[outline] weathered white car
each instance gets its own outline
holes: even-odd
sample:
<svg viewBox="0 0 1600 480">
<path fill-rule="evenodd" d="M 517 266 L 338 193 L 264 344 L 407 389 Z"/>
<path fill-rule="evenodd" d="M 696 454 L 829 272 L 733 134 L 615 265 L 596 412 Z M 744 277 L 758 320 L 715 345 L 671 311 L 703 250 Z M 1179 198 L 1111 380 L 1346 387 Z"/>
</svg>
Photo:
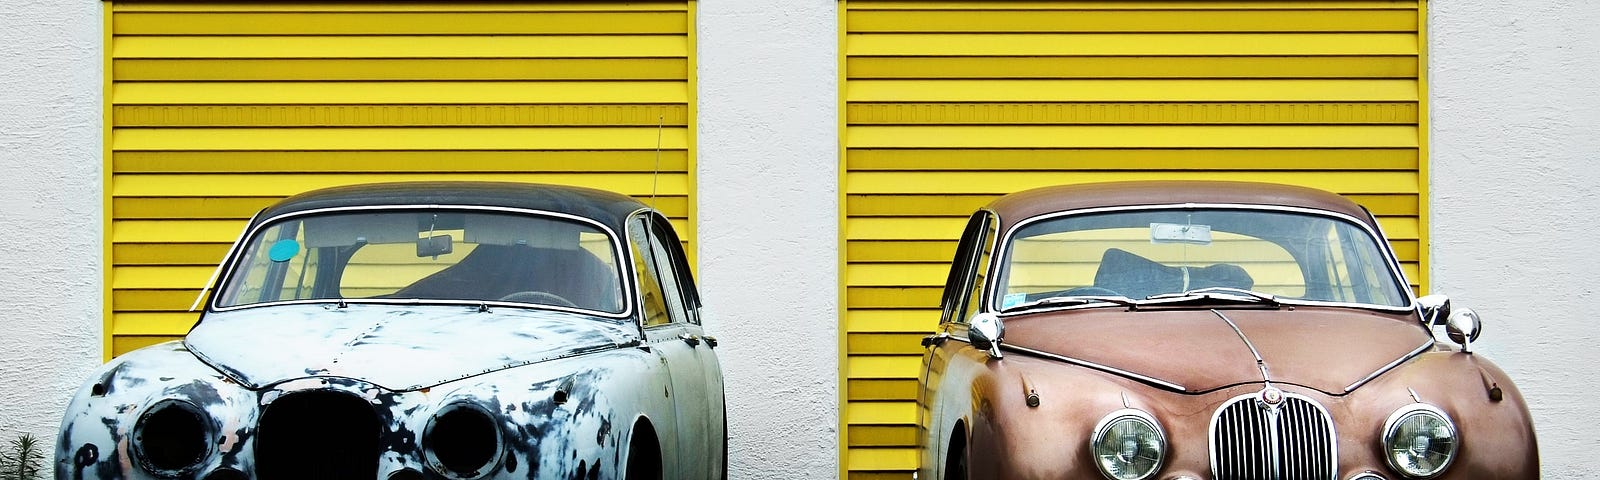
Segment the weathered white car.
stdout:
<svg viewBox="0 0 1600 480">
<path fill-rule="evenodd" d="M 612 478 L 724 478 L 726 443 L 722 377 L 713 338 L 702 333 L 699 301 L 679 239 L 664 216 L 630 197 L 582 188 L 503 183 L 404 183 L 332 188 L 291 197 L 257 214 L 219 268 L 213 293 L 186 339 L 150 347 L 115 358 L 86 381 L 65 412 L 56 455 L 56 478 L 351 479 Z"/>
</svg>

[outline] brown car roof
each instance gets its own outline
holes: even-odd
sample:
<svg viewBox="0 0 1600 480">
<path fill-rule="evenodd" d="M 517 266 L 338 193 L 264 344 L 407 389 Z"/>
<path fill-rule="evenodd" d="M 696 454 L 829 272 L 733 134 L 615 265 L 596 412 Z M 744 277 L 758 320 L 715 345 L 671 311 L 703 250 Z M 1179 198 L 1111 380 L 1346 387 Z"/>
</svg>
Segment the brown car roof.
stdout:
<svg viewBox="0 0 1600 480">
<path fill-rule="evenodd" d="M 987 207 L 1000 215 L 1001 229 L 1008 229 L 1020 221 L 1040 215 L 1064 211 L 1107 207 L 1195 203 L 1200 204 L 1229 204 L 1283 206 L 1321 210 L 1344 214 L 1377 227 L 1363 208 L 1348 199 L 1326 191 L 1294 186 L 1264 183 L 1216 181 L 1134 181 L 1046 187 L 1014 193 L 995 200 Z"/>
</svg>

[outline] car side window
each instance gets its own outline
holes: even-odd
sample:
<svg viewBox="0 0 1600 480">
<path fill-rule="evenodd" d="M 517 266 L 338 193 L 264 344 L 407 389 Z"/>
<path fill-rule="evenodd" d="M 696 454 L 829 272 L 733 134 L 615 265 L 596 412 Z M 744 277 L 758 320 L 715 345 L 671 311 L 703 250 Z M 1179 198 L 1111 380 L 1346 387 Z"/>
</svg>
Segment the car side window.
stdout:
<svg viewBox="0 0 1600 480">
<path fill-rule="evenodd" d="M 941 323 L 950 322 L 962 322 L 966 320 L 967 305 L 972 299 L 970 295 L 971 289 L 974 285 L 974 270 L 979 259 L 978 251 L 987 231 L 988 214 L 981 211 L 971 217 L 959 241 L 943 293 Z"/>
<path fill-rule="evenodd" d="M 659 241 L 645 218 L 636 216 L 629 221 L 628 234 L 639 287 L 644 326 L 648 327 L 688 321 L 688 314 L 685 308 L 681 289 L 675 280 L 675 272 L 671 267 L 670 257 Z"/>
</svg>

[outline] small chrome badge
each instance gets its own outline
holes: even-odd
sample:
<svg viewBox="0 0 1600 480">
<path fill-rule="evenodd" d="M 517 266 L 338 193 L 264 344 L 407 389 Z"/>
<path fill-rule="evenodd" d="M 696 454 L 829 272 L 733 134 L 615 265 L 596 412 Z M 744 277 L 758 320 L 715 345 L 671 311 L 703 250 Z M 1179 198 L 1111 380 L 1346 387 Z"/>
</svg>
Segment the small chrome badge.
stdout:
<svg viewBox="0 0 1600 480">
<path fill-rule="evenodd" d="M 1283 401 L 1283 392 L 1275 387 L 1268 386 L 1261 391 L 1259 399 L 1266 407 L 1275 407 Z"/>
</svg>

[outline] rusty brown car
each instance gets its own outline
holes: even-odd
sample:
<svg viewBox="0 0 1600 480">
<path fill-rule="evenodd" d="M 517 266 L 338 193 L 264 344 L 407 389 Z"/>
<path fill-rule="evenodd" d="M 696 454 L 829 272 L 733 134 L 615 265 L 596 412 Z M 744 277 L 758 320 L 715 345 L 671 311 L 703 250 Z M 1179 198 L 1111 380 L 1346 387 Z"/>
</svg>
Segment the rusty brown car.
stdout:
<svg viewBox="0 0 1600 480">
<path fill-rule="evenodd" d="M 1044 188 L 1005 196 L 970 216 L 944 289 L 940 329 L 924 339 L 919 415 L 921 479 L 1333 480 L 1522 479 L 1538 478 L 1538 450 L 1529 414 L 1519 391 L 1500 369 L 1471 350 L 1481 328 L 1477 314 L 1434 294 L 1416 299 L 1376 216 L 1353 202 L 1332 193 L 1298 187 L 1232 182 L 1135 182 Z"/>
</svg>

